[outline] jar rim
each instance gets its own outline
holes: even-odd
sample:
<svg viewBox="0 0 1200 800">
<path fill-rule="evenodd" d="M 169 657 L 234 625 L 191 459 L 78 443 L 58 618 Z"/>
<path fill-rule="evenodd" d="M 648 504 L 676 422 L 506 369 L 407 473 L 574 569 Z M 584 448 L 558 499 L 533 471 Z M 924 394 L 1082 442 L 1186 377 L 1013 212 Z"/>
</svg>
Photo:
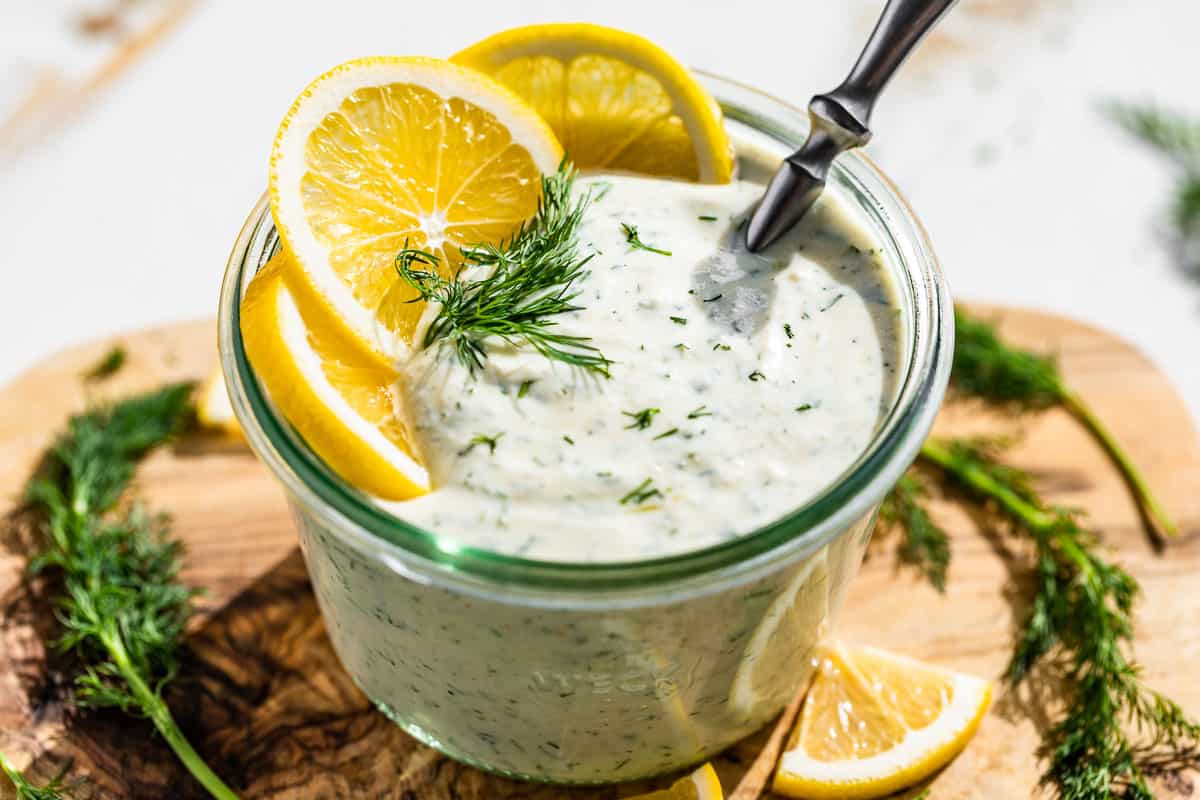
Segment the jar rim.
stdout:
<svg viewBox="0 0 1200 800">
<path fill-rule="evenodd" d="M 729 541 L 673 555 L 633 561 L 582 563 L 534 560 L 459 544 L 451 538 L 419 527 L 374 504 L 364 493 L 337 477 L 275 411 L 246 357 L 240 329 L 240 301 L 246 283 L 274 252 L 277 242 L 266 195 L 256 204 L 235 243 L 222 284 L 218 320 L 221 363 L 234 412 L 252 449 L 286 487 L 290 497 L 339 535 L 399 571 L 455 577 L 486 587 L 499 585 L 530 590 L 586 594 L 740 575 L 780 558 L 817 549 L 872 509 L 911 463 L 931 428 L 947 385 L 953 345 L 953 313 L 950 296 L 926 232 L 899 191 L 867 156 L 856 149 L 840 156 L 829 174 L 829 186 L 849 193 L 877 227 L 875 234 L 893 249 L 894 280 L 907 308 L 905 366 L 890 408 L 866 448 L 855 461 L 817 495 L 765 525 Z M 794 150 L 807 136 L 808 113 L 749 86 L 696 69 L 727 118 Z"/>
</svg>

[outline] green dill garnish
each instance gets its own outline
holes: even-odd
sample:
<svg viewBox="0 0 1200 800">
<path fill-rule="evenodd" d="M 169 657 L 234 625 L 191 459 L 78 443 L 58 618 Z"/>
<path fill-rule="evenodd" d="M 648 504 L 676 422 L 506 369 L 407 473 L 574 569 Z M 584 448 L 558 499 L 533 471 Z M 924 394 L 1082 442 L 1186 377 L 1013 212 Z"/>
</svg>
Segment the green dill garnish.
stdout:
<svg viewBox="0 0 1200 800">
<path fill-rule="evenodd" d="M 42 786 L 37 786 L 30 782 L 0 751 L 0 772 L 6 776 L 15 790 L 14 800 L 65 800 L 74 796 L 64 781 L 66 770 L 70 767 L 69 763 L 64 765 L 63 772 L 58 775 Z"/>
<path fill-rule="evenodd" d="M 652 438 L 655 440 L 666 438 L 674 435 L 678 433 L 679 429 L 677 428 L 672 428 Z"/>
<path fill-rule="evenodd" d="M 521 383 L 518 390 L 517 397 L 519 399 L 525 397 L 534 383 L 535 383 L 535 380 L 526 380 Z"/>
<path fill-rule="evenodd" d="M 750 381 L 755 382 L 763 380 L 766 378 L 765 374 L 760 371 L 756 369 L 750 373 L 748 377 Z"/>
<path fill-rule="evenodd" d="M 600 202 L 610 192 L 614 184 L 610 181 L 594 181 L 591 185 L 591 190 L 593 202 Z"/>
<path fill-rule="evenodd" d="M 717 216 L 709 215 L 700 215 L 696 218 L 701 221 L 716 221 L 719 219 Z"/>
<path fill-rule="evenodd" d="M 1136 580 L 1119 566 L 1104 559 L 1099 538 L 1080 524 L 1077 511 L 1045 505 L 1032 491 L 1027 477 L 972 442 L 926 442 L 921 451 L 923 458 L 1033 541 L 1035 552 L 1035 595 L 1020 626 L 1006 678 L 1015 686 L 1028 679 L 1035 664 L 1047 674 L 1038 678 L 1064 691 L 1064 710 L 1043 735 L 1050 762 L 1044 777 L 1065 800 L 1123 797 L 1152 800 L 1145 772 L 1156 764 L 1194 760 L 1200 743 L 1200 724 L 1189 718 L 1179 705 L 1145 685 L 1132 654 L 1134 631 L 1133 605 L 1139 590 Z M 1128 724 L 1138 733 L 1135 740 L 1125 731 Z"/>
<path fill-rule="evenodd" d="M 672 256 L 671 251 L 648 245 L 640 240 L 637 227 L 626 223 L 621 223 L 621 229 L 626 238 L 627 243 L 634 249 L 639 249 L 666 256 Z"/>
<path fill-rule="evenodd" d="M 815 408 L 814 404 L 806 402 L 796 407 L 795 410 L 797 412 L 806 412 Z"/>
<path fill-rule="evenodd" d="M 707 416 L 711 416 L 712 412 L 708 411 L 705 405 L 702 405 L 687 414 L 687 419 L 695 419 Z"/>
<path fill-rule="evenodd" d="M 723 297 L 723 293 L 719 293 L 709 298 L 702 298 L 702 303 L 707 303 L 714 302 L 721 299 Z"/>
<path fill-rule="evenodd" d="M 845 296 L 844 293 L 839 293 L 825 306 L 819 309 L 820 312 L 823 313 L 829 310 L 833 307 Z"/>
<path fill-rule="evenodd" d="M 476 434 L 469 442 L 467 446 L 458 452 L 459 457 L 465 456 L 471 452 L 476 446 L 486 446 L 489 450 L 489 455 L 494 454 L 499 439 L 503 437 L 504 433 L 500 432 L 493 436 L 489 436 L 482 434 Z"/>
<path fill-rule="evenodd" d="M 120 370 L 127 360 L 127 351 L 122 345 L 115 345 L 98 361 L 83 374 L 83 378 L 88 381 L 98 381 L 110 377 Z"/>
<path fill-rule="evenodd" d="M 562 437 L 564 441 L 568 444 L 573 445 L 575 444 L 575 442 L 571 437 L 567 435 L 563 435 Z"/>
<path fill-rule="evenodd" d="M 718 350 L 727 351 L 731 350 L 731 346 L 726 344 L 718 343 L 713 346 L 712 350 L 714 351 Z"/>
<path fill-rule="evenodd" d="M 1133 135 L 1166 157 L 1175 168 L 1177 175 L 1170 202 L 1169 212 L 1176 236 L 1175 248 L 1184 268 L 1193 278 L 1200 277 L 1200 122 L 1169 111 L 1151 106 L 1129 106 L 1117 103 L 1106 105 L 1107 114 Z"/>
<path fill-rule="evenodd" d="M 676 324 L 681 325 L 686 325 L 688 321 L 685 317 L 674 316 L 670 316 L 669 319 Z"/>
<path fill-rule="evenodd" d="M 486 340 L 493 335 L 511 344 L 527 343 L 544 357 L 607 376 L 611 362 L 585 337 L 554 332 L 557 316 L 582 309 L 573 302 L 581 293 L 575 285 L 589 274 L 585 267 L 591 256 L 578 255 L 577 232 L 592 195 L 586 193 L 572 201 L 571 194 L 576 172 L 565 160 L 556 174 L 542 178 L 542 195 L 536 215 L 501 246 L 485 245 L 462 248 L 462 259 L 452 279 L 443 278 L 437 271 L 439 259 L 427 251 L 405 247 L 394 259 L 398 274 L 420 295 L 409 302 L 433 301 L 440 305 L 421 342 L 424 348 L 444 339 L 452 346 L 459 360 L 473 372 L 487 359 Z M 478 267 L 485 276 L 478 279 L 464 278 L 464 273 Z"/>
<path fill-rule="evenodd" d="M 996 403 L 1009 405 L 1022 410 L 1061 406 L 1079 420 L 1106 452 L 1129 486 L 1144 517 L 1155 536 L 1162 538 L 1174 536 L 1178 528 L 1157 499 L 1139 470 L 1112 434 L 1080 396 L 1067 386 L 1055 362 L 1050 358 L 1011 346 L 1000 339 L 993 325 L 955 310 L 955 345 L 951 381 L 958 391 Z"/>
<path fill-rule="evenodd" d="M 892 526 L 900 528 L 905 535 L 905 540 L 899 551 L 900 560 L 918 569 L 940 593 L 945 591 L 946 574 L 950 560 L 950 548 L 947 533 L 935 523 L 920 501 L 927 495 L 927 486 L 917 473 L 911 472 L 902 476 L 880 507 L 880 519 Z"/>
<path fill-rule="evenodd" d="M 636 412 L 622 412 L 622 414 L 632 418 L 633 422 L 625 427 L 629 429 L 645 430 L 651 426 L 654 416 L 660 413 L 661 409 L 653 407 L 649 407 Z"/>
<path fill-rule="evenodd" d="M 676 343 L 673 347 L 681 352 L 687 351 L 691 349 L 690 347 L 683 343 Z"/>
<path fill-rule="evenodd" d="M 663 495 L 661 491 L 653 486 L 653 478 L 647 478 L 619 500 L 619 504 L 623 505 L 630 504 L 640 504 L 654 497 L 662 497 Z"/>
<path fill-rule="evenodd" d="M 236 796 L 196 753 L 179 728 L 163 698 L 163 689 L 177 674 L 181 641 L 196 591 L 180 583 L 181 545 L 166 538 L 166 521 L 135 506 L 123 511 L 117 509 L 140 458 L 172 437 L 191 419 L 191 384 L 176 384 L 72 417 L 24 492 L 30 507 L 45 514 L 46 548 L 29 559 L 30 573 L 51 571 L 61 574 L 63 594 L 55 600 L 63 632 L 58 646 L 77 655 L 82 670 L 75 676 L 75 701 L 82 706 L 113 708 L 149 719 L 189 772 L 218 800 L 236 800 Z M 42 800 L 36 793 L 26 797 Z"/>
<path fill-rule="evenodd" d="M 793 339 L 794 335 L 792 327 L 789 323 L 783 323 L 783 329 L 787 338 L 789 339 Z"/>
</svg>

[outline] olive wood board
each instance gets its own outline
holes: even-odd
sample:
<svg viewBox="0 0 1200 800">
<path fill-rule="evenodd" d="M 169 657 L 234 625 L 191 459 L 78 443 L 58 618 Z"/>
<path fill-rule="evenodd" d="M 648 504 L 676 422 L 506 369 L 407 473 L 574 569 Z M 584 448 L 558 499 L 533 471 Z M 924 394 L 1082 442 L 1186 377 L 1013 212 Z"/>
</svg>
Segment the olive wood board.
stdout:
<svg viewBox="0 0 1200 800">
<path fill-rule="evenodd" d="M 193 433 L 151 456 L 137 472 L 137 492 L 152 508 L 171 512 L 174 533 L 187 544 L 185 580 L 206 590 L 188 636 L 182 671 L 166 696 L 185 733 L 218 773 L 245 798 L 403 798 L 407 800 L 604 799 L 625 797 L 664 782 L 573 790 L 496 778 L 449 760 L 406 735 L 372 707 L 341 667 L 329 644 L 309 586 L 281 489 L 241 443 Z M 37 521 L 19 503 L 21 487 L 67 415 L 93 401 L 207 374 L 215 365 L 213 322 L 202 320 L 95 342 L 52 356 L 0 391 L 0 488 L 4 518 L 0 540 L 0 750 L 43 779 L 70 760 L 81 798 L 202 798 L 204 792 L 182 769 L 148 723 L 112 712 L 71 710 L 68 675 L 51 647 L 55 621 L 46 597 L 21 577 Z M 1145 589 L 1137 611 L 1137 654 L 1148 682 L 1200 715 L 1200 590 L 1200 445 L 1187 411 L 1166 378 L 1132 347 L 1100 330 L 1048 314 L 982 307 L 975 310 L 995 317 L 1013 341 L 1056 353 L 1070 382 L 1114 429 L 1181 524 L 1180 536 L 1160 554 L 1150 545 L 1124 485 L 1095 445 L 1066 414 L 1056 409 L 1017 418 L 967 401 L 951 403 L 938 420 L 942 432 L 1016 436 L 1008 458 L 1030 471 L 1049 501 L 1088 510 L 1089 519 Z M 1032 585 L 1027 546 L 945 499 L 935 499 L 935 512 L 952 535 L 953 559 L 944 596 L 895 561 L 896 534 L 879 530 L 837 626 L 842 639 L 871 644 L 979 675 L 999 677 L 1007 661 L 1015 622 L 1028 602 Z M 968 749 L 932 782 L 930 797 L 940 800 L 1038 797 L 1038 736 L 1058 702 L 1053 686 L 1036 675 L 1026 689 L 1003 690 Z M 730 794 L 768 736 L 766 730 L 713 760 Z M 119 340 L 130 354 L 121 372 L 101 384 L 85 384 L 79 376 Z M 1159 798 L 1191 797 L 1196 776 L 1185 770 L 1156 779 Z"/>
</svg>

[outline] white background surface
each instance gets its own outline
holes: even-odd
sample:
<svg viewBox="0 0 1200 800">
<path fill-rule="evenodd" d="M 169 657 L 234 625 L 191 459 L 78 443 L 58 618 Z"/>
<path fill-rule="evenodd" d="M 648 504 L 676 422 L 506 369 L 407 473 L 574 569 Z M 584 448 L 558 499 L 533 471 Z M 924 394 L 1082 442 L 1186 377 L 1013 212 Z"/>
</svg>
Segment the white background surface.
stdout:
<svg viewBox="0 0 1200 800">
<path fill-rule="evenodd" d="M 0 166 L 0 383 L 60 347 L 153 324 L 214 315 L 220 276 L 234 236 L 265 185 L 267 156 L 276 125 L 296 93 L 313 77 L 341 60 L 368 54 L 447 54 L 501 28 L 537 21 L 589 20 L 635 30 L 658 41 L 686 62 L 747 82 L 798 104 L 836 84 L 850 65 L 882 4 L 871 0 L 740 0 L 733 2 L 466 0 L 423 2 L 208 0 L 172 35 L 59 132 Z M 1171 377 L 1200 417 L 1200 282 L 1189 282 L 1174 264 L 1163 240 L 1171 175 L 1166 165 L 1123 135 L 1096 110 L 1104 99 L 1152 100 L 1200 115 L 1200 95 L 1195 88 L 1200 5 L 1191 0 L 962 0 L 939 33 L 901 73 L 876 113 L 873 155 L 905 191 L 930 231 L 956 296 L 1062 312 L 1108 328 L 1140 345 Z M 22 2 L 0 0 L 0 54 L 54 46 L 52 38 L 33 35 Z"/>
</svg>

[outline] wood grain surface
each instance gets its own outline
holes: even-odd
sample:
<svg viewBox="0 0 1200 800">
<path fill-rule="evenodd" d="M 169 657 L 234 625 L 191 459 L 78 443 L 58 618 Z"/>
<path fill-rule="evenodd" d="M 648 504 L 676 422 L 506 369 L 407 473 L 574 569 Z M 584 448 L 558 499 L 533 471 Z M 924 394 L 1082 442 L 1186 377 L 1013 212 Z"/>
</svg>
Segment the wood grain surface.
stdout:
<svg viewBox="0 0 1200 800">
<path fill-rule="evenodd" d="M 137 491 L 152 508 L 171 512 L 175 532 L 188 546 L 185 580 L 207 589 L 188 639 L 184 670 L 167 698 L 187 735 L 220 774 L 246 798 L 405 798 L 409 800 L 608 799 L 646 790 L 648 785 L 571 790 L 501 780 L 457 764 L 414 741 L 376 712 L 345 674 L 332 651 L 311 594 L 281 490 L 240 443 L 193 434 L 147 460 L 137 475 Z M 1150 546 L 1122 483 L 1089 438 L 1061 411 L 1012 418 L 967 402 L 952 402 L 937 423 L 943 432 L 976 432 L 1019 437 L 1009 454 L 1054 502 L 1082 508 L 1145 589 L 1138 611 L 1138 651 L 1148 682 L 1177 699 L 1191 714 L 1200 714 L 1200 629 L 1200 490 L 1200 446 L 1186 411 L 1166 379 L 1132 348 L 1095 329 L 1049 315 L 990 309 L 1013 340 L 1057 353 L 1070 381 L 1114 428 L 1181 523 L 1182 535 L 1160 555 Z M 70 413 L 93 401 L 208 373 L 216 362 L 212 322 L 202 321 L 122 337 L 130 355 L 126 367 L 107 383 L 87 386 L 79 377 L 115 340 L 92 343 L 49 358 L 0 392 L 0 718 L 0 749 L 41 778 L 71 760 L 82 798 L 201 798 L 202 790 L 184 774 L 147 723 L 110 713 L 73 711 L 69 702 L 69 666 L 45 644 L 54 637 L 54 619 L 42 586 L 22 581 L 22 569 L 38 523 L 15 499 L 40 453 Z M 895 536 L 879 532 L 839 623 L 839 635 L 982 675 L 999 676 L 1008 656 L 1013 625 L 1029 597 L 1031 578 L 1026 546 L 946 500 L 936 500 L 937 515 L 952 533 L 954 558 L 944 596 L 895 564 Z M 1027 690 L 1002 693 L 972 744 L 931 785 L 935 800 L 989 800 L 1037 796 L 1039 730 L 1058 703 L 1053 688 L 1036 676 Z M 730 794 L 766 739 L 767 730 L 716 760 L 725 790 Z M 1164 775 L 1158 782 L 1159 798 L 1192 797 L 1196 775 L 1184 772 Z"/>
</svg>

